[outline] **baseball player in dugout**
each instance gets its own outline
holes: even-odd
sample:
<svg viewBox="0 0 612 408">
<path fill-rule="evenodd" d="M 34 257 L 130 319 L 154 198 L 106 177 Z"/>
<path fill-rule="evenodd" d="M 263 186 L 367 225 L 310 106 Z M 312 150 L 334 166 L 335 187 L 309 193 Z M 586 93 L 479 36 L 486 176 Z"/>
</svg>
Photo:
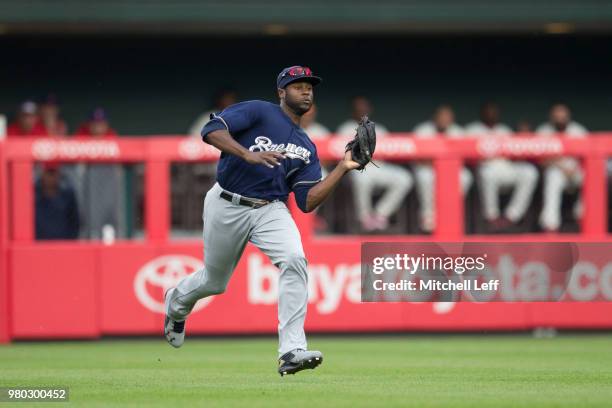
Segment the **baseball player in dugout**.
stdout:
<svg viewBox="0 0 612 408">
<path fill-rule="evenodd" d="M 534 192 L 537 186 L 539 175 L 536 166 L 525 160 L 512 160 L 501 157 L 496 157 L 480 162 L 477 172 L 481 182 L 481 196 L 485 217 L 492 231 L 502 231 L 515 225 L 523 219 L 532 202 Z M 500 122 L 500 111 L 498 105 L 492 102 L 487 102 L 481 107 L 480 120 L 471 123 L 466 126 L 466 134 L 471 137 L 486 138 L 500 138 L 511 137 L 513 133 L 510 127 Z M 499 200 L 499 194 L 504 191 L 512 191 L 510 201 L 502 213 Z"/>
<path fill-rule="evenodd" d="M 251 242 L 267 255 L 272 263 L 280 269 L 278 309 L 279 362 L 278 371 L 281 376 L 316 367 L 323 361 L 323 354 L 319 351 L 308 350 L 304 328 L 307 306 L 307 264 L 298 229 L 286 205 L 289 193 L 293 191 L 298 207 L 305 212 L 311 212 L 321 204 L 336 187 L 344 175 L 355 169 L 363 169 L 370 160 L 375 147 L 374 124 L 366 119 L 359 124 L 355 139 L 348 144 L 344 157 L 323 180 L 315 145 L 300 126 L 302 117 L 313 106 L 314 98 L 313 88 L 322 82 L 308 67 L 292 66 L 282 70 L 276 80 L 279 104 L 256 100 L 234 104 L 219 113 L 213 113 L 201 132 L 202 139 L 222 151 L 218 166 L 216 183 L 206 194 L 203 211 L 204 267 L 180 281 L 177 286 L 168 290 L 165 295 L 166 318 L 164 325 L 165 338 L 175 348 L 182 347 L 185 336 L 185 321 L 198 299 L 223 293 L 247 243 Z"/>
<path fill-rule="evenodd" d="M 390 162 L 376 161 L 377 166 L 369 168 L 364 174 L 352 173 L 350 177 L 357 214 L 361 224 L 362 230 L 366 232 L 385 231 L 389 226 L 391 216 L 399 210 L 405 198 L 412 188 L 414 183 L 411 173 L 404 167 Z M 336 134 L 340 136 L 351 136 L 362 117 L 369 114 L 374 110 L 371 103 L 365 96 L 357 96 L 352 99 L 352 117 L 338 127 Z M 377 122 L 377 137 L 387 136 L 388 129 Z M 383 195 L 374 206 L 373 197 L 374 189 L 383 189 Z"/>
<path fill-rule="evenodd" d="M 553 232 L 560 230 L 562 221 L 561 212 L 563 191 L 579 190 L 583 182 L 584 174 L 579 161 L 573 157 L 561 157 L 548 160 L 545 165 L 543 177 L 543 206 L 539 221 L 541 227 L 544 231 Z M 552 106 L 550 110 L 550 121 L 539 126 L 535 132 L 540 136 L 545 137 L 557 136 L 567 138 L 583 138 L 587 136 L 588 132 L 584 126 L 572 120 L 571 111 L 567 105 L 559 103 Z M 576 220 L 582 217 L 583 208 L 580 194 L 578 200 L 574 203 L 573 214 Z"/>
<path fill-rule="evenodd" d="M 435 229 L 436 223 L 434 185 L 435 187 L 435 173 L 431 161 L 417 161 L 413 166 L 416 181 L 417 191 L 417 195 L 419 202 L 419 211 L 420 227 L 423 232 L 431 233 Z M 464 132 L 462 128 L 455 123 L 455 115 L 453 109 L 447 105 L 441 105 L 435 111 L 431 120 L 422 123 L 416 126 L 414 130 L 415 137 L 427 139 L 436 137 L 459 138 L 464 137 Z M 465 196 L 473 181 L 472 173 L 464 166 L 461 170 L 459 182 L 460 182 L 462 194 Z"/>
</svg>

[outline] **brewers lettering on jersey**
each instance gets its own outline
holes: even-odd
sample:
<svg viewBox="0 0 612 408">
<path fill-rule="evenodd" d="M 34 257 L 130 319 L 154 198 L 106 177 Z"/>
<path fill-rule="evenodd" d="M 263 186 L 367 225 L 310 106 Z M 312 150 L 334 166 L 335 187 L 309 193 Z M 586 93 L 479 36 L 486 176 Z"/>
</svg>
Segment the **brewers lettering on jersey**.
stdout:
<svg viewBox="0 0 612 408">
<path fill-rule="evenodd" d="M 306 213 L 312 211 L 328 197 L 345 174 L 360 166 L 352 159 L 350 150 L 324 180 L 315 145 L 300 126 L 301 117 L 312 108 L 314 97 L 313 88 L 322 81 L 308 67 L 292 66 L 282 70 L 276 79 L 280 105 L 258 100 L 237 103 L 219 113 L 215 113 L 201 131 L 202 139 L 222 151 L 218 165 L 216 183 L 206 194 L 203 211 L 204 229 L 204 267 L 183 279 L 166 293 L 164 333 L 169 344 L 177 348 L 184 343 L 186 319 L 199 299 L 223 293 L 247 243 L 251 242 L 269 257 L 270 261 L 280 269 L 278 310 L 279 360 L 278 372 L 282 376 L 318 366 L 323 360 L 322 352 L 308 350 L 304 329 L 307 301 L 307 264 L 298 230 L 285 204 L 292 191 L 299 208 Z"/>
</svg>

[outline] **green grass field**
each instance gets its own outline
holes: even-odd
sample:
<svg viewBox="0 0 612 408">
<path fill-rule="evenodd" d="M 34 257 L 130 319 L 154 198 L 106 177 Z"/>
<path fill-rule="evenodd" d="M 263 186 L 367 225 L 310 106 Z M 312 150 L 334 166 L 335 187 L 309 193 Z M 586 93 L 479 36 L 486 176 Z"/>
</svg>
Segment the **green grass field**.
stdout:
<svg viewBox="0 0 612 408">
<path fill-rule="evenodd" d="M 310 337 L 309 347 L 325 352 L 325 362 L 318 368 L 282 378 L 276 372 L 276 340 L 272 338 L 240 339 L 188 339 L 183 349 L 173 350 L 162 340 L 112 340 L 81 342 L 18 343 L 0 347 L 0 386 L 25 386 L 64 385 L 70 388 L 70 405 L 90 407 L 106 406 L 161 407 L 201 406 L 212 407 L 413 407 L 609 407 L 612 403 L 612 335 L 562 335 L 556 338 L 538 339 L 528 336 L 406 336 L 386 337 Z M 14 406 L 40 406 L 40 403 L 19 403 Z"/>
</svg>

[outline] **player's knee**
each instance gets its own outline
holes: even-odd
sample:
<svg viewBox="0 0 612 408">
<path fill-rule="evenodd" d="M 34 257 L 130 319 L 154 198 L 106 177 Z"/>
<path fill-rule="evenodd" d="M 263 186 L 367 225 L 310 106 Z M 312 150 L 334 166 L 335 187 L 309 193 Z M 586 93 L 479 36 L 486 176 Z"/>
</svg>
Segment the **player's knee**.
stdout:
<svg viewBox="0 0 612 408">
<path fill-rule="evenodd" d="M 466 192 L 470 188 L 473 183 L 473 178 L 471 173 L 467 169 L 463 169 L 460 175 L 460 181 L 462 188 L 463 192 Z"/>
<path fill-rule="evenodd" d="M 415 171 L 415 175 L 421 184 L 422 183 L 430 184 L 434 182 L 434 173 L 432 169 L 426 168 L 428 169 L 418 169 Z"/>
<path fill-rule="evenodd" d="M 397 172 L 395 179 L 397 183 L 395 184 L 395 188 L 398 188 L 402 190 L 409 191 L 413 186 L 414 182 L 413 177 L 411 173 L 407 171 Z"/>
<path fill-rule="evenodd" d="M 494 172 L 489 169 L 485 167 L 486 168 L 483 168 L 479 169 L 478 175 L 480 179 L 484 182 L 489 182 L 494 180 L 497 176 Z"/>
<path fill-rule="evenodd" d="M 545 182 L 548 183 L 555 182 L 559 182 L 563 180 L 565 176 L 562 170 L 555 166 L 549 166 L 545 171 L 544 176 Z"/>
<path fill-rule="evenodd" d="M 526 181 L 536 183 L 539 177 L 539 175 L 538 170 L 532 165 L 525 165 L 521 170 L 521 178 Z"/>
</svg>

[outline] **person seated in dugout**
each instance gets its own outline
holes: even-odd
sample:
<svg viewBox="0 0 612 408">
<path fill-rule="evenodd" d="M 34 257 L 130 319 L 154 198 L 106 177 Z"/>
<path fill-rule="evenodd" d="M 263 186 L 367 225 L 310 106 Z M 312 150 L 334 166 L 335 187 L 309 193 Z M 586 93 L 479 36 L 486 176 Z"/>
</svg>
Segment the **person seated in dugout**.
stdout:
<svg viewBox="0 0 612 408">
<path fill-rule="evenodd" d="M 35 235 L 37 240 L 69 240 L 78 238 L 80 225 L 79 218 L 79 211 L 75 192 L 72 186 L 67 183 L 66 179 L 62 178 L 59 169 L 59 163 L 46 163 L 42 165 L 42 171 L 40 176 L 35 185 Z"/>
<path fill-rule="evenodd" d="M 584 174 L 579 161 L 574 157 L 559 157 L 546 160 L 543 177 L 543 206 L 539 220 L 540 225 L 543 230 L 549 232 L 554 232 L 560 229 L 562 220 L 561 215 L 562 197 L 564 191 L 576 191 L 580 189 L 583 183 Z M 573 121 L 570 109 L 567 105 L 559 103 L 552 106 L 549 115 L 549 121 L 539 126 L 536 131 L 537 135 L 542 137 L 585 138 L 588 132 L 586 128 L 577 122 Z M 573 214 L 576 220 L 581 219 L 583 210 L 580 196 L 573 207 Z"/>
<path fill-rule="evenodd" d="M 107 234 L 102 231 L 110 231 L 111 236 L 119 236 L 123 227 L 123 218 L 122 205 L 124 201 L 123 176 L 123 169 L 121 165 L 112 163 L 96 163 L 80 167 L 78 173 L 80 200 L 82 210 L 83 230 L 84 237 L 92 239 L 101 239 Z M 74 135 L 78 138 L 112 140 L 117 138 L 117 133 L 111 126 L 109 118 L 105 110 L 101 108 L 96 108 L 91 113 L 88 121 L 82 124 Z"/>
<path fill-rule="evenodd" d="M 497 157 L 479 162 L 477 171 L 479 175 L 481 196 L 484 212 L 484 217 L 493 230 L 503 230 L 520 222 L 527 212 L 533 200 L 533 195 L 538 183 L 539 175 L 536 165 L 524 160 L 513 160 L 502 157 Z M 492 102 L 487 102 L 481 107 L 480 120 L 467 125 L 465 129 L 467 137 L 475 137 L 488 140 L 511 137 L 513 133 L 512 129 L 501 122 L 499 106 Z M 512 195 L 509 203 L 503 211 L 500 207 L 499 196 L 502 191 L 512 191 Z"/>
<path fill-rule="evenodd" d="M 399 165 L 388 162 L 376 160 L 377 166 L 369 166 L 366 172 L 352 172 L 348 175 L 351 181 L 358 216 L 363 230 L 368 232 L 387 229 L 389 225 L 389 219 L 401 206 L 406 196 L 412 188 L 414 183 L 413 178 L 409 170 Z M 342 123 L 336 131 L 337 136 L 354 137 L 359 120 L 365 115 L 371 115 L 373 108 L 369 100 L 363 96 L 357 96 L 352 99 L 351 104 L 352 111 L 351 118 Z M 377 137 L 384 137 L 389 132 L 385 126 L 377 122 L 375 118 L 371 118 L 376 124 L 376 131 Z M 385 189 L 382 197 L 373 206 L 373 194 L 378 188 Z"/>
<path fill-rule="evenodd" d="M 419 218 L 421 230 L 428 233 L 433 231 L 436 227 L 435 200 L 435 173 L 431 161 L 426 160 L 417 162 L 413 166 L 414 173 L 416 179 L 417 195 L 419 202 Z M 416 126 L 414 130 L 414 136 L 417 138 L 433 138 L 437 137 L 456 138 L 460 138 L 464 137 L 464 131 L 459 125 L 455 123 L 455 115 L 453 109 L 447 105 L 441 105 L 435 111 L 431 120 L 422 123 Z M 472 175 L 468 169 L 463 167 L 460 174 L 461 191 L 465 195 L 471 186 L 473 179 Z"/>
</svg>

